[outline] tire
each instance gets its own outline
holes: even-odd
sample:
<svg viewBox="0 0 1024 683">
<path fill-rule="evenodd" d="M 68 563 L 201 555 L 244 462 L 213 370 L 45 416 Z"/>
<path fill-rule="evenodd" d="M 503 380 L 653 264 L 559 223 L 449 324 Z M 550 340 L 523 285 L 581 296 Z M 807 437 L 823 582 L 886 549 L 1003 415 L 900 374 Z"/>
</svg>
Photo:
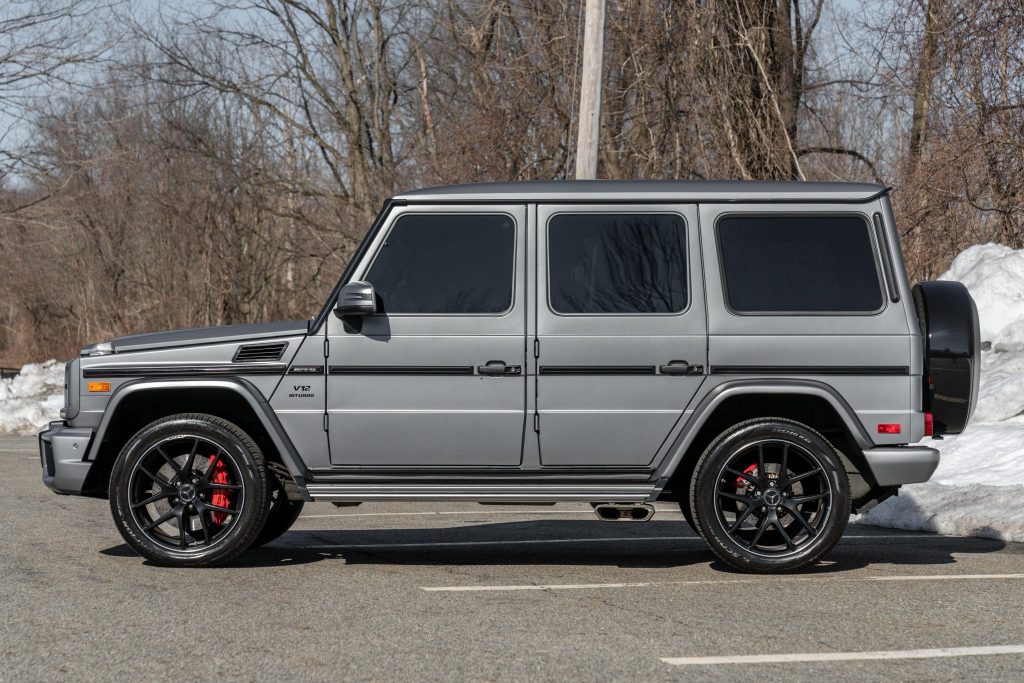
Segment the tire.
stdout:
<svg viewBox="0 0 1024 683">
<path fill-rule="evenodd" d="M 288 499 L 282 487 L 276 485 L 272 494 L 267 519 L 255 541 L 251 544 L 251 548 L 260 547 L 275 540 L 291 528 L 300 515 L 304 506 L 304 501 L 292 501 Z"/>
<path fill-rule="evenodd" d="M 680 508 L 686 522 L 693 530 L 699 534 L 691 509 L 689 499 L 685 500 L 681 500 L 679 503 Z"/>
<path fill-rule="evenodd" d="M 158 565 L 173 567 L 202 567 L 227 563 L 251 546 L 263 528 L 269 509 L 269 486 L 264 458 L 258 446 L 237 426 L 218 417 L 202 414 L 180 414 L 158 420 L 144 427 L 127 442 L 113 466 L 110 483 L 110 505 L 114 520 L 123 538 L 139 554 Z"/>
<path fill-rule="evenodd" d="M 849 483 L 845 469 L 834 447 L 819 433 L 802 424 L 781 418 L 762 418 L 741 423 L 717 438 L 698 460 L 690 489 L 690 508 L 697 530 L 718 558 L 733 568 L 752 573 L 779 573 L 797 570 L 818 562 L 832 550 L 845 529 L 850 513 Z"/>
</svg>

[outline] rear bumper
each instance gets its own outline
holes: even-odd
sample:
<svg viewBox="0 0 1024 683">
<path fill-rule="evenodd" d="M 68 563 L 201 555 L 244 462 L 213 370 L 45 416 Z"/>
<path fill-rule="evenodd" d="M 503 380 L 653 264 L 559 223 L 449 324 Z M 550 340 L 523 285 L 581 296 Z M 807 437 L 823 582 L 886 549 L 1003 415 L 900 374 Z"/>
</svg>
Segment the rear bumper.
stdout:
<svg viewBox="0 0 1024 683">
<path fill-rule="evenodd" d="M 86 476 L 94 463 L 85 459 L 94 431 L 88 428 L 75 428 L 67 427 L 64 422 L 51 422 L 48 429 L 38 434 L 43 483 L 54 492 L 69 494 L 84 494 Z"/>
<path fill-rule="evenodd" d="M 863 451 L 871 472 L 879 486 L 891 486 L 924 482 L 930 478 L 938 466 L 940 454 L 938 450 L 925 446 L 893 446 L 869 448 Z"/>
</svg>

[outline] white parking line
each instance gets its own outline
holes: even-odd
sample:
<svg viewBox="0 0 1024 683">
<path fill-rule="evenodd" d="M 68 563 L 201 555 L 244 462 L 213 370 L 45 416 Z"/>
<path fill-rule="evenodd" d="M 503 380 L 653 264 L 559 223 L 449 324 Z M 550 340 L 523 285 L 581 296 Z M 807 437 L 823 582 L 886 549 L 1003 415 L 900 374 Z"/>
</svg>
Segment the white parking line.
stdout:
<svg viewBox="0 0 1024 683">
<path fill-rule="evenodd" d="M 596 589 L 639 588 L 662 586 L 760 584 L 771 583 L 775 584 L 795 582 L 869 582 L 979 580 L 1017 580 L 1024 579 L 1024 574 L 955 574 L 951 575 L 908 575 L 853 577 L 842 577 L 831 575 L 822 575 L 773 579 L 769 577 L 719 580 L 714 579 L 696 580 L 614 583 L 564 584 L 485 585 L 421 587 L 426 592 L 479 592 L 536 590 L 542 591 Z"/>
<path fill-rule="evenodd" d="M 663 662 L 677 666 L 698 665 L 747 664 L 759 664 L 848 661 L 943 658 L 988 655 L 1024 654 L 1024 645 L 1004 645 L 998 646 L 959 647 L 906 650 L 787 654 L 667 658 L 660 658 Z"/>
</svg>

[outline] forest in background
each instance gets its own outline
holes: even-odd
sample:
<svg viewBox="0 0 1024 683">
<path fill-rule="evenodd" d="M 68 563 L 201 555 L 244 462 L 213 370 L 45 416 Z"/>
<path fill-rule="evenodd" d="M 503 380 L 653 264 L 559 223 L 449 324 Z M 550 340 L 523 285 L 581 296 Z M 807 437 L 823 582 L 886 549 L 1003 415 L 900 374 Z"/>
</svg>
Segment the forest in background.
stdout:
<svg viewBox="0 0 1024 683">
<path fill-rule="evenodd" d="M 386 197 L 405 189 L 458 182 L 572 178 L 574 173 L 583 0 L 203 0 L 165 4 L 141 0 L 7 0 L 0 19 L 0 366 L 71 355 L 84 343 L 133 332 L 313 316 Z M 598 178 L 861 180 L 890 185 L 904 252 L 914 280 L 938 276 L 964 246 L 989 241 L 1024 248 L 1024 0 L 608 0 Z"/>
</svg>

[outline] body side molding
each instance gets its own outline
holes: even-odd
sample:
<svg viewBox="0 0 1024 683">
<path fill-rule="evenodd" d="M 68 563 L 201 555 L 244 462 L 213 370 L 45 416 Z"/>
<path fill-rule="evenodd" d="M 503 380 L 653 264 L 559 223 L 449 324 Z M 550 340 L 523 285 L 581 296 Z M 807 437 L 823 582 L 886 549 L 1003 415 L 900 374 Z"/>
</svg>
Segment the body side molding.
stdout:
<svg viewBox="0 0 1024 683">
<path fill-rule="evenodd" d="M 785 375 L 842 375 L 865 376 L 904 376 L 910 374 L 910 368 L 906 366 L 804 366 L 800 365 L 786 366 L 725 365 L 713 365 L 710 369 L 710 374 L 731 374 L 754 375 L 762 374 Z"/>
<path fill-rule="evenodd" d="M 145 392 L 189 389 L 202 390 L 219 389 L 232 391 L 245 399 L 266 430 L 303 496 L 305 497 L 306 468 L 270 405 L 250 382 L 236 377 L 196 379 L 140 379 L 125 383 L 116 390 L 109 401 L 85 459 L 95 461 L 107 430 L 122 402 Z"/>
<path fill-rule="evenodd" d="M 559 366 L 541 365 L 539 369 L 539 374 L 544 375 L 650 375 L 656 375 L 656 368 L 653 364 L 648 366 L 638 365 L 587 365 Z"/>
<path fill-rule="evenodd" d="M 406 365 L 382 366 L 354 366 L 332 365 L 329 368 L 329 375 L 463 375 L 474 375 L 474 369 L 472 365 L 464 366 L 428 366 Z"/>
<path fill-rule="evenodd" d="M 287 363 L 269 362 L 271 363 L 235 363 L 194 365 L 150 364 L 130 365 L 126 364 L 93 366 L 82 370 L 83 378 L 130 377 L 183 377 L 206 376 L 278 375 L 283 375 L 287 367 Z"/>
</svg>

